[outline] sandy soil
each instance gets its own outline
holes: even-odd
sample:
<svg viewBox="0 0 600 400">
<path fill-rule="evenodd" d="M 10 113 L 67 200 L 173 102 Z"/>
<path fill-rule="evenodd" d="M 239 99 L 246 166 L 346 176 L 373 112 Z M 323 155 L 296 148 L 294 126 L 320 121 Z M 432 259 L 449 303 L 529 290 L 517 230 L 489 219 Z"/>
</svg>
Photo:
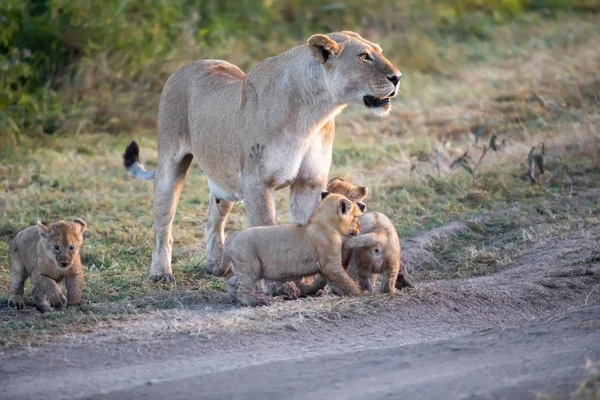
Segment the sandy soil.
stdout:
<svg viewBox="0 0 600 400">
<path fill-rule="evenodd" d="M 588 357 L 592 363 L 600 361 L 600 225 L 534 245 L 525 252 L 516 265 L 495 275 L 459 280 L 422 283 L 412 292 L 391 297 L 349 299 L 345 306 L 327 314 L 307 313 L 300 322 L 298 312 L 281 317 L 277 324 L 264 317 L 269 307 L 251 310 L 207 305 L 198 308 L 152 314 L 125 327 L 111 327 L 89 334 L 65 337 L 38 348 L 9 350 L 0 356 L 0 398 L 12 399 L 121 398 L 306 398 L 374 399 L 385 398 L 536 398 L 537 393 L 550 393 L 564 399 L 587 374 L 585 364 Z M 294 307 L 309 310 L 325 300 L 307 299 L 270 307 Z M 243 322 L 227 326 L 218 319 L 230 321 L 237 313 L 245 313 Z M 270 329 L 257 329 L 260 324 Z"/>
</svg>

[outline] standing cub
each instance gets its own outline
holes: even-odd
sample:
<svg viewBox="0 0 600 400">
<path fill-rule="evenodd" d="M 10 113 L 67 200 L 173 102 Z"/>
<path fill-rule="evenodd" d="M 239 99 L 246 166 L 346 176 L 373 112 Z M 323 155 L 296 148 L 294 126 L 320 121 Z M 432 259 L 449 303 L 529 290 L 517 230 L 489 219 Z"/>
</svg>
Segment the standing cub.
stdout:
<svg viewBox="0 0 600 400">
<path fill-rule="evenodd" d="M 294 280 L 320 272 L 330 284 L 344 294 L 353 295 L 361 294 L 358 286 L 348 275 L 342 266 L 342 240 L 344 236 L 358 235 L 360 231 L 359 216 L 360 212 L 358 206 L 342 195 L 322 192 L 322 201 L 306 224 L 287 224 L 249 228 L 231 235 L 225 243 L 221 263 L 217 271 L 212 270 L 215 275 L 220 276 L 228 272 L 231 262 L 236 276 L 228 279 L 228 288 L 233 297 L 245 305 L 251 306 L 259 304 L 252 294 L 255 283 L 260 279 L 283 282 Z"/>
<path fill-rule="evenodd" d="M 79 251 L 87 225 L 82 219 L 76 219 L 72 222 L 60 221 L 49 225 L 45 222 L 39 220 L 36 226 L 29 227 L 19 232 L 9 245 L 9 256 L 11 279 L 11 290 L 8 304 L 19 309 L 24 307 L 23 297 L 25 280 L 31 276 L 33 287 L 32 294 L 36 308 L 42 313 L 51 311 L 53 307 L 61 307 L 67 305 L 75 305 L 80 303 L 83 285 L 83 275 Z M 66 278 L 67 297 L 65 297 L 58 284 Z"/>
<path fill-rule="evenodd" d="M 401 251 L 400 241 L 395 228 L 389 219 L 384 214 L 377 212 L 369 212 L 360 216 L 361 234 L 355 237 L 346 239 L 343 244 L 342 258 L 343 264 L 352 278 L 358 281 L 361 290 L 373 291 L 374 274 L 382 274 L 381 291 L 385 293 L 394 292 L 394 287 L 400 290 L 405 287 L 413 287 L 406 277 L 400 261 Z M 362 205 L 362 201 L 368 194 L 367 188 L 363 186 L 356 186 L 340 177 L 336 177 L 330 180 L 327 187 L 327 191 L 344 195 L 352 201 Z M 325 286 L 326 282 L 322 277 L 318 276 L 313 283 L 300 285 L 300 290 L 303 295 L 312 295 Z"/>
</svg>

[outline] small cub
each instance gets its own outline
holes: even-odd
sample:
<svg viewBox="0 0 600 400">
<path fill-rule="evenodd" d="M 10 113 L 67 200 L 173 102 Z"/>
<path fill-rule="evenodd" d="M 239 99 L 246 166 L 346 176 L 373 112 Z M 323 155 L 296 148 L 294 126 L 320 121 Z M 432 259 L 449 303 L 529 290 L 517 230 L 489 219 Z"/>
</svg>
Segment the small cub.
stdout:
<svg viewBox="0 0 600 400">
<path fill-rule="evenodd" d="M 373 284 L 375 280 L 372 274 L 383 274 L 381 286 L 381 291 L 385 293 L 394 292 L 394 287 L 399 290 L 405 287 L 413 287 L 407 279 L 400 261 L 401 251 L 400 241 L 395 228 L 391 222 L 384 214 L 377 212 L 369 212 L 358 217 L 361 224 L 361 235 L 347 239 L 343 243 L 342 259 L 344 267 L 352 278 L 358 281 L 361 290 L 373 291 Z M 356 186 L 346 181 L 339 176 L 329 181 L 327 188 L 331 193 L 341 194 L 357 204 L 362 205 L 362 201 L 368 194 L 367 188 L 363 186 Z M 313 283 L 300 286 L 301 294 L 306 295 L 312 295 L 325 286 L 325 280 L 321 277 L 317 277 Z"/>
<path fill-rule="evenodd" d="M 75 305 L 80 303 L 83 285 L 83 275 L 79 252 L 83 239 L 83 233 L 88 227 L 83 220 L 78 218 L 72 222 L 60 221 L 50 224 L 39 220 L 36 226 L 29 227 L 19 232 L 9 245 L 9 256 L 11 279 L 11 289 L 8 304 L 22 310 L 24 306 L 24 281 L 31 276 L 33 287 L 32 294 L 36 308 L 42 313 L 51 311 L 53 306 L 57 308 L 67 305 Z M 66 278 L 67 298 L 62 292 L 58 283 Z"/>
<path fill-rule="evenodd" d="M 230 235 L 225 242 L 221 264 L 214 274 L 220 276 L 227 274 L 232 262 L 235 276 L 228 279 L 228 290 L 233 298 L 248 306 L 252 306 L 260 304 L 252 294 L 255 283 L 261 279 L 281 282 L 294 280 L 321 272 L 326 281 L 340 292 L 349 295 L 356 295 L 360 294 L 357 284 L 348 275 L 342 266 L 342 242 L 344 237 L 358 235 L 360 231 L 358 217 L 360 213 L 358 206 L 342 195 L 322 192 L 322 201 L 306 224 L 284 224 L 271 226 L 253 227 Z"/>
</svg>

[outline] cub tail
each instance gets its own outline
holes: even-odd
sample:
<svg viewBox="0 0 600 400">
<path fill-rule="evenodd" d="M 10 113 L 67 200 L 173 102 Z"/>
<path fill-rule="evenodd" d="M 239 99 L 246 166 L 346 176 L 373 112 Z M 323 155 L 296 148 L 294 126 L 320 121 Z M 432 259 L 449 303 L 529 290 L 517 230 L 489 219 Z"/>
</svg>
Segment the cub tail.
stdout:
<svg viewBox="0 0 600 400">
<path fill-rule="evenodd" d="M 145 169 L 139 158 L 139 146 L 136 141 L 132 141 L 126 148 L 123 154 L 123 162 L 124 166 L 132 175 L 138 179 L 145 180 L 153 180 L 156 173 L 156 169 L 148 171 Z"/>
</svg>

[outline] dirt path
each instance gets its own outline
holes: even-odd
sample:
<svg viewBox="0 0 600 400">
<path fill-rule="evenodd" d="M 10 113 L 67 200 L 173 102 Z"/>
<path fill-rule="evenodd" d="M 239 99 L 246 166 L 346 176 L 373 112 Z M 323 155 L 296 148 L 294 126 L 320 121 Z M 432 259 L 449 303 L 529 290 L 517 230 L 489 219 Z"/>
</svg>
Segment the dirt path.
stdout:
<svg viewBox="0 0 600 400">
<path fill-rule="evenodd" d="M 268 324 L 268 318 L 246 318 L 246 322 L 225 330 L 217 323 L 212 330 L 205 326 L 207 313 L 188 310 L 157 314 L 128 327 L 125 334 L 118 329 L 71 337 L 37 348 L 6 351 L 0 358 L 0 398 L 20 399 L 103 398 L 279 398 L 305 398 L 307 390 L 314 398 L 490 398 L 535 398 L 534 389 L 557 393 L 561 399 L 585 376 L 585 358 L 600 361 L 600 226 L 593 227 L 536 245 L 523 254 L 518 265 L 492 276 L 421 284 L 414 292 L 393 297 L 359 298 L 345 301 L 343 306 L 327 314 L 309 314 L 291 314 L 269 332 L 257 331 L 257 324 Z M 239 312 L 268 313 L 270 306 L 252 311 L 234 309 L 214 311 L 213 319 Z M 308 310 L 328 300 L 302 300 L 286 306 Z"/>
</svg>

